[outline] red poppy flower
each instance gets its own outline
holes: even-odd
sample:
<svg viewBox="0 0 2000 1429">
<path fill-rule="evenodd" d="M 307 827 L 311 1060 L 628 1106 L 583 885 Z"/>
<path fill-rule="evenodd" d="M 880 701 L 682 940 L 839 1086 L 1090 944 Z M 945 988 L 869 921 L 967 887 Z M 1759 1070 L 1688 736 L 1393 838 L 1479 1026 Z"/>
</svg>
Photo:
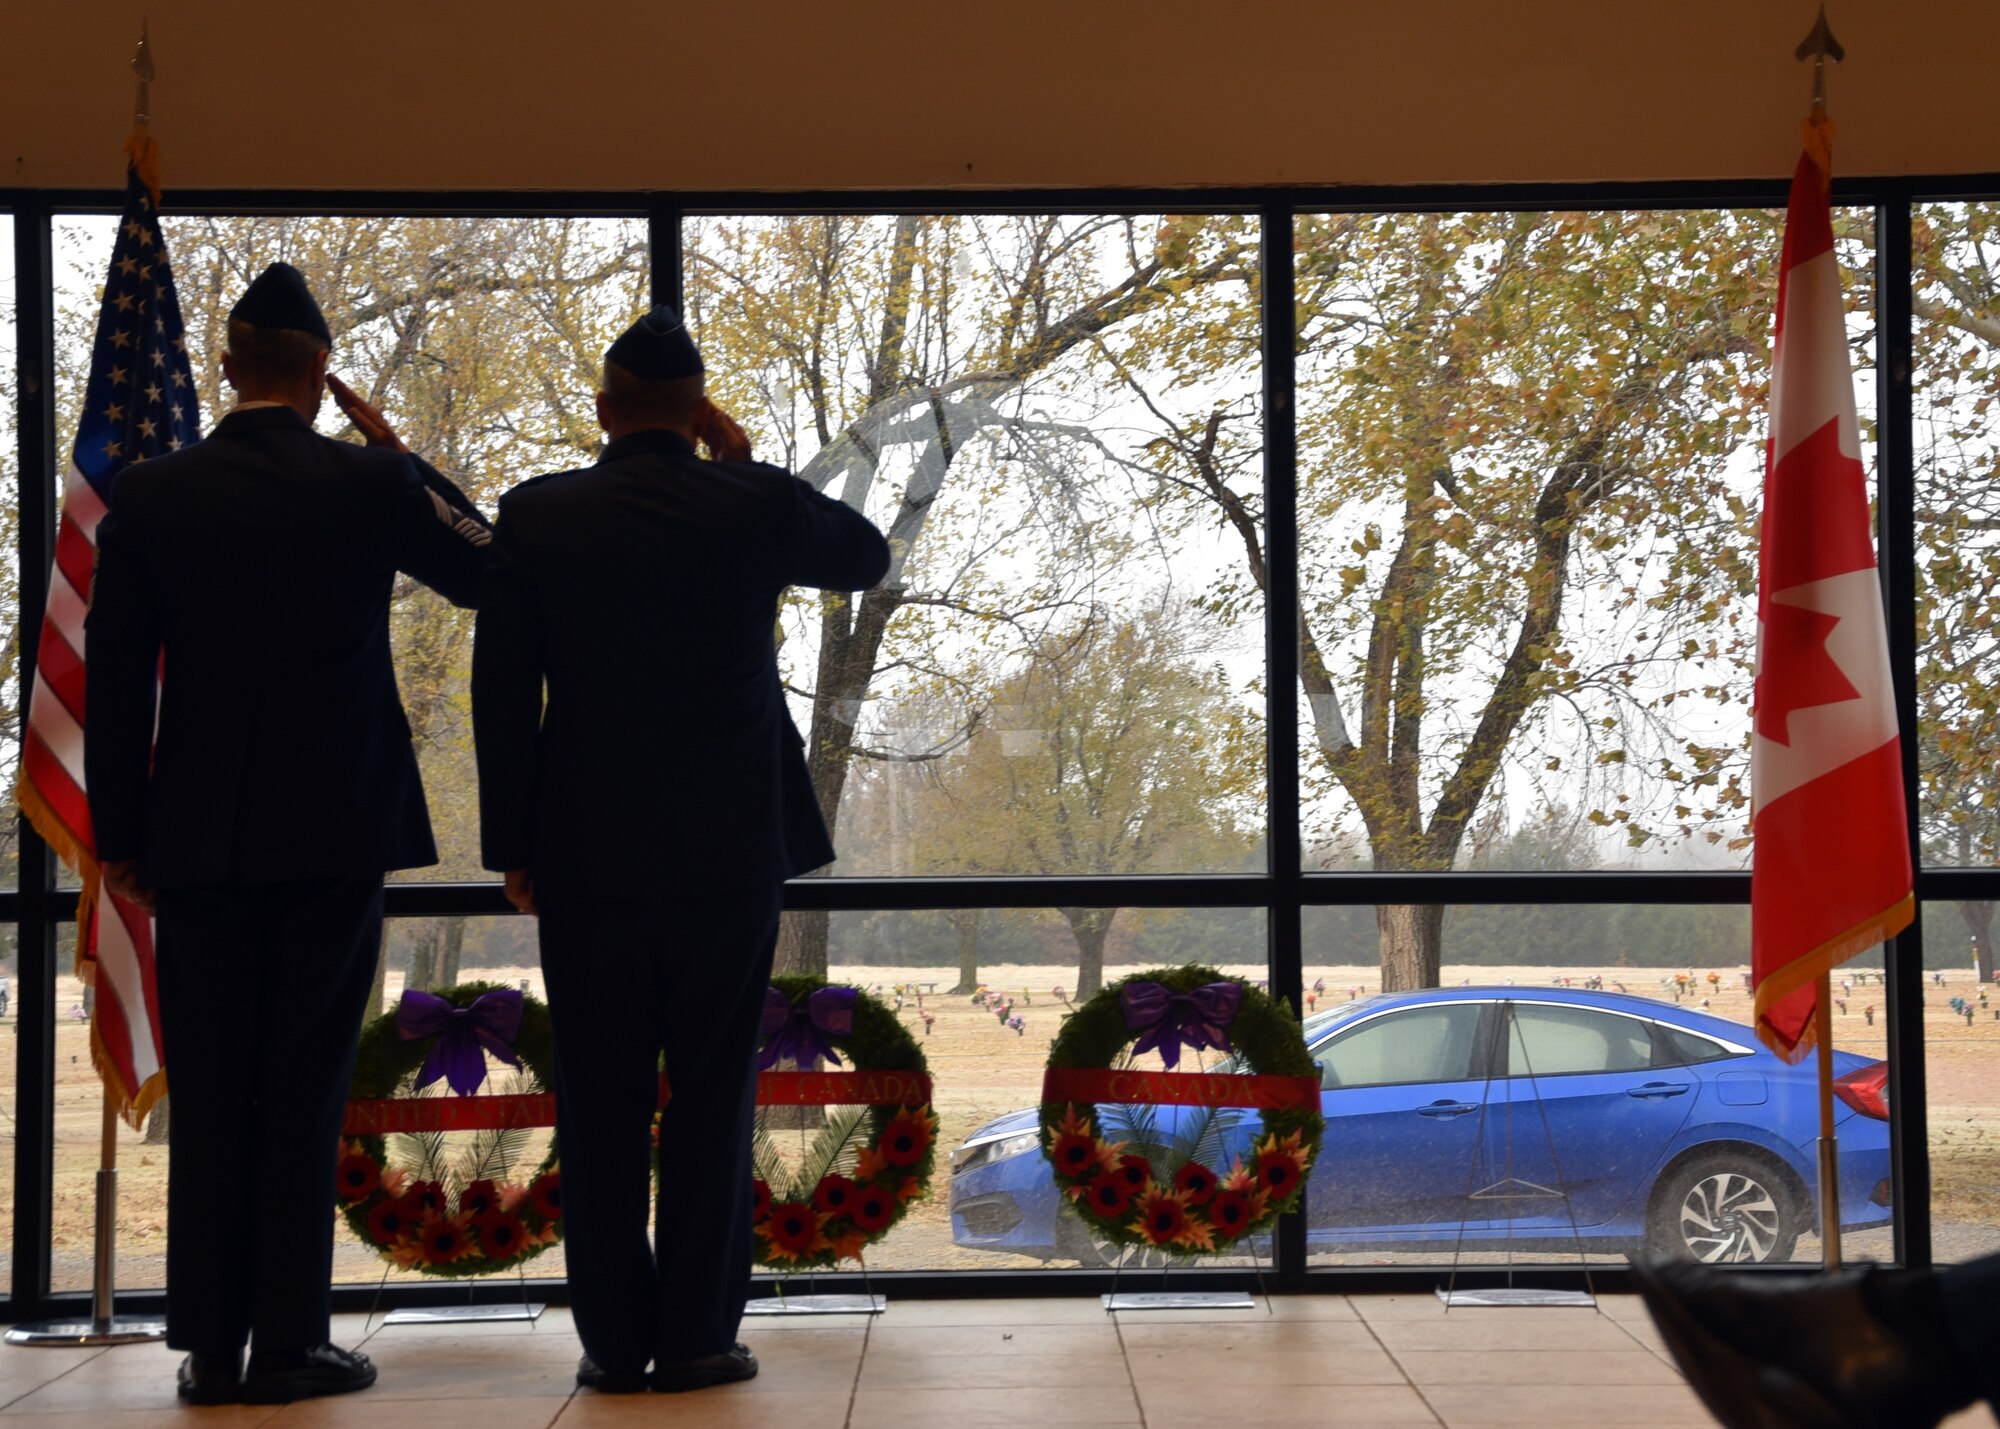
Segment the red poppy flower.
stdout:
<svg viewBox="0 0 2000 1429">
<path fill-rule="evenodd" d="M 402 1198 L 415 1216 L 433 1213 L 442 1213 L 446 1207 L 446 1198 L 442 1185 L 437 1181 L 419 1181 L 413 1182 Z"/>
<path fill-rule="evenodd" d="M 895 1220 L 900 1203 L 893 1192 L 877 1187 L 864 1187 L 849 1201 L 848 1214 L 858 1228 L 872 1234 L 886 1229 Z"/>
<path fill-rule="evenodd" d="M 546 1220 L 557 1221 L 562 1218 L 561 1185 L 561 1174 L 559 1170 L 554 1170 L 537 1177 L 529 1189 L 529 1200 L 536 1212 Z"/>
<path fill-rule="evenodd" d="M 885 1130 L 880 1144 L 883 1157 L 890 1165 L 901 1166 L 912 1165 L 919 1161 L 932 1142 L 932 1133 L 929 1117 L 922 1112 L 905 1109 L 896 1116 Z"/>
<path fill-rule="evenodd" d="M 1119 1157 L 1110 1175 L 1120 1181 L 1129 1194 L 1136 1196 L 1152 1181 L 1152 1170 L 1149 1162 L 1145 1157 L 1134 1154 L 1127 1154 Z"/>
<path fill-rule="evenodd" d="M 767 1218 L 772 1202 L 772 1192 L 767 1182 L 757 1177 L 753 1182 L 753 1221 L 761 1221 Z"/>
<path fill-rule="evenodd" d="M 435 1265 L 447 1264 L 475 1252 L 477 1243 L 465 1218 L 431 1214 L 418 1226 L 418 1240 L 425 1262 Z"/>
<path fill-rule="evenodd" d="M 363 1200 L 381 1186 L 381 1180 L 379 1168 L 373 1158 L 358 1150 L 348 1152 L 340 1158 L 336 1173 L 337 1194 L 342 1201 L 351 1203 Z"/>
<path fill-rule="evenodd" d="M 480 1247 L 489 1258 L 503 1261 L 515 1258 L 526 1248 L 529 1234 L 526 1225 L 519 1217 L 502 1212 L 495 1211 L 476 1217 L 474 1225 Z"/>
<path fill-rule="evenodd" d="M 1182 1166 L 1176 1173 L 1174 1179 L 1174 1187 L 1184 1198 L 1188 1205 L 1198 1206 L 1207 1204 L 1216 1191 L 1217 1183 L 1214 1173 L 1202 1163 L 1192 1161 Z"/>
<path fill-rule="evenodd" d="M 1054 1144 L 1052 1154 L 1057 1173 L 1072 1179 L 1086 1179 L 1096 1174 L 1103 1167 L 1097 1141 L 1087 1134 L 1070 1134 L 1059 1137 Z"/>
<path fill-rule="evenodd" d="M 367 1224 L 370 1239 L 380 1245 L 389 1245 L 411 1233 L 417 1219 L 411 1215 L 409 1208 L 400 1197 L 382 1200 L 368 1213 Z"/>
<path fill-rule="evenodd" d="M 1177 1193 L 1155 1190 L 1143 1196 L 1138 1203 L 1138 1215 L 1131 1225 L 1131 1229 L 1142 1235 L 1152 1244 L 1159 1245 L 1175 1242 L 1185 1234 L 1188 1224 L 1185 1204 Z"/>
<path fill-rule="evenodd" d="M 823 1232 L 825 1218 L 806 1203 L 788 1202 L 774 1205 L 767 1221 L 757 1227 L 757 1233 L 766 1237 L 774 1256 L 791 1259 L 827 1248 L 828 1242 Z"/>
<path fill-rule="evenodd" d="M 1208 1207 L 1208 1214 L 1219 1235 L 1229 1238 L 1238 1237 L 1260 1218 L 1265 1208 L 1262 1196 L 1257 1192 L 1241 1189 L 1219 1190 Z"/>
<path fill-rule="evenodd" d="M 1101 1175 L 1087 1184 L 1083 1197 L 1084 1203 L 1100 1216 L 1114 1218 L 1123 1214 L 1132 1205 L 1133 1195 L 1122 1177 L 1114 1173 Z"/>
<path fill-rule="evenodd" d="M 855 1182 L 845 1175 L 830 1174 L 821 1179 L 814 1191 L 812 1201 L 816 1209 L 831 1216 L 844 1214 L 849 1208 L 857 1189 Z"/>
<path fill-rule="evenodd" d="M 461 1214 L 479 1217 L 498 1208 L 500 1200 L 499 1190 L 495 1182 L 490 1179 L 477 1179 L 468 1184 L 461 1193 L 458 1202 L 458 1209 Z"/>
</svg>

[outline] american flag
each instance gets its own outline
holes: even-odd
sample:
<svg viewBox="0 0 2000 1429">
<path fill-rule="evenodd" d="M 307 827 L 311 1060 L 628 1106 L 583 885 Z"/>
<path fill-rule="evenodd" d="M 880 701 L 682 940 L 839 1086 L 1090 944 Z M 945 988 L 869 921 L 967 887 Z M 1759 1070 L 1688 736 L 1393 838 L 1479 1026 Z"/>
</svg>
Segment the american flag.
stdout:
<svg viewBox="0 0 2000 1429">
<path fill-rule="evenodd" d="M 145 143 L 136 148 L 103 297 L 80 420 L 68 472 L 24 744 L 17 800 L 34 827 L 83 880 L 78 915 L 77 974 L 94 984 L 93 1055 L 115 1109 L 136 1123 L 165 1090 L 151 921 L 146 912 L 113 897 L 101 886 L 85 789 L 83 719 L 86 679 L 85 621 L 94 573 L 96 528 L 107 509 L 114 478 L 124 467 L 199 440 L 198 408 L 175 289 L 158 219 L 155 150 Z"/>
</svg>

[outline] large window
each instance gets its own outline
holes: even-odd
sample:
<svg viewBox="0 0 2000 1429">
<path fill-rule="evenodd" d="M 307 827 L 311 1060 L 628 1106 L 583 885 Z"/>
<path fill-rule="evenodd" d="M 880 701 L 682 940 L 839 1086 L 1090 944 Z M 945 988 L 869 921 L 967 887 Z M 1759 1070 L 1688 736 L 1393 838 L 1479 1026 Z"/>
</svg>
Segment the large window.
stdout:
<svg viewBox="0 0 2000 1429">
<path fill-rule="evenodd" d="M 870 515 L 893 543 L 889 579 L 861 595 L 791 591 L 779 608 L 780 666 L 840 861 L 790 893 L 778 965 L 875 989 L 925 1045 L 943 1124 L 934 1193 L 869 1255 L 871 1273 L 1106 1269 L 1120 1260 L 1062 1213 L 1027 1117 L 1052 1035 L 1075 1003 L 1131 969 L 1197 961 L 1261 982 L 1297 1007 L 1318 1064 L 1330 1132 L 1300 1222 L 1250 1248 L 1277 1281 L 1442 1264 L 1617 1265 L 1642 1247 L 1749 1260 L 1817 1258 L 1812 1068 L 1777 1065 L 1748 1028 L 1749 711 L 1756 639 L 1756 544 L 1783 185 L 1581 194 L 1432 191 L 1371 212 L 1336 191 L 1216 199 L 1038 194 L 908 210 L 893 197 L 840 210 L 721 196 L 621 217 L 524 200 L 512 216 L 328 212 L 328 195 L 241 195 L 165 219 L 205 429 L 229 406 L 217 363 L 228 306 L 267 261 L 305 269 L 335 330 L 335 367 L 487 511 L 518 480 L 595 459 L 592 399 L 604 346 L 658 292 L 677 291 L 721 403 L 767 459 Z M 1842 191 L 1835 218 L 1864 451 L 1919 773 L 1921 937 L 1840 970 L 1835 1009 L 1847 1254 L 1962 1258 L 2000 1246 L 1989 1041 L 2000 1037 L 1995 597 L 2000 204 L 1897 184 Z M 533 922 L 510 915 L 480 865 L 467 687 L 472 616 L 413 586 L 395 592 L 395 652 L 442 857 L 392 880 L 379 995 L 483 977 L 541 990 Z M 44 1053 L 0 1069 L 0 1124 L 53 1147 L 52 1223 L 27 1185 L 0 1207 L 0 1237 L 49 1246 L 49 1283 L 13 1285 L 17 1304 L 87 1287 L 98 1100 L 66 898 L 41 896 L 45 850 L 0 837 L 0 1037 Z M 52 281 L 0 231 L 0 775 L 17 765 L 23 571 L 49 564 L 49 534 L 115 223 L 109 196 L 51 220 Z M 122 1132 L 121 1285 L 160 1283 L 167 1116 Z M 53 314 L 54 427 L 14 381 L 15 306 Z M 764 1152 L 796 1168 L 829 1117 L 765 1116 Z M 1181 1122 L 1136 1109 L 1125 1139 L 1171 1161 Z M 382 1279 L 383 1263 L 342 1231 L 336 1275 L 352 1287 Z M 1892 1065 L 1927 1069 L 1928 1105 L 1904 1104 Z M 15 433 L 51 461 L 19 486 Z"/>
</svg>

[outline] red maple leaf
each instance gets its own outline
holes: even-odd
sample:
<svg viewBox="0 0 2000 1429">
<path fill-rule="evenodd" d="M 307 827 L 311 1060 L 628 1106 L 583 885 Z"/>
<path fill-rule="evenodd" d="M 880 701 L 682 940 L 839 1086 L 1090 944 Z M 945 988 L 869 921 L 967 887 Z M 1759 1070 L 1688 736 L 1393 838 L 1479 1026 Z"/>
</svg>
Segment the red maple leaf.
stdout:
<svg viewBox="0 0 2000 1429">
<path fill-rule="evenodd" d="M 1789 747 L 1788 720 L 1793 711 L 1860 698 L 1859 693 L 1826 649 L 1826 641 L 1841 617 L 1773 601 L 1764 612 L 1762 660 L 1755 687 L 1755 726 L 1758 734 Z"/>
</svg>

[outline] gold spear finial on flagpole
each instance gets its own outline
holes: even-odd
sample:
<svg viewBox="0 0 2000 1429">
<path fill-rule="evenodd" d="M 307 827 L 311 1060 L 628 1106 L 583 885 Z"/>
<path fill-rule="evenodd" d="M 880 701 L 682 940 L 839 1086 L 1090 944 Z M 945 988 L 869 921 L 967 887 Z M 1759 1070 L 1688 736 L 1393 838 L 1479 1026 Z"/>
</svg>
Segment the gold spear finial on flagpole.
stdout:
<svg viewBox="0 0 2000 1429">
<path fill-rule="evenodd" d="M 142 18 L 142 33 L 130 65 L 137 80 L 134 125 L 126 144 L 126 153 L 148 191 L 155 206 L 161 201 L 160 163 L 157 145 L 150 136 L 150 85 L 156 74 L 150 46 L 148 21 Z"/>
<path fill-rule="evenodd" d="M 1830 29 L 1824 3 L 1821 3 L 1813 29 L 1795 50 L 1795 58 L 1802 63 L 1810 58 L 1813 62 L 1812 118 L 1824 119 L 1826 115 L 1826 67 L 1829 60 L 1836 63 L 1844 61 L 1845 52 Z"/>
<path fill-rule="evenodd" d="M 155 77 L 155 70 L 149 46 L 149 29 L 147 20 L 142 17 L 142 35 L 137 44 L 131 67 L 137 79 L 137 90 L 135 102 L 135 126 L 146 126 L 150 121 L 150 83 Z"/>
</svg>

